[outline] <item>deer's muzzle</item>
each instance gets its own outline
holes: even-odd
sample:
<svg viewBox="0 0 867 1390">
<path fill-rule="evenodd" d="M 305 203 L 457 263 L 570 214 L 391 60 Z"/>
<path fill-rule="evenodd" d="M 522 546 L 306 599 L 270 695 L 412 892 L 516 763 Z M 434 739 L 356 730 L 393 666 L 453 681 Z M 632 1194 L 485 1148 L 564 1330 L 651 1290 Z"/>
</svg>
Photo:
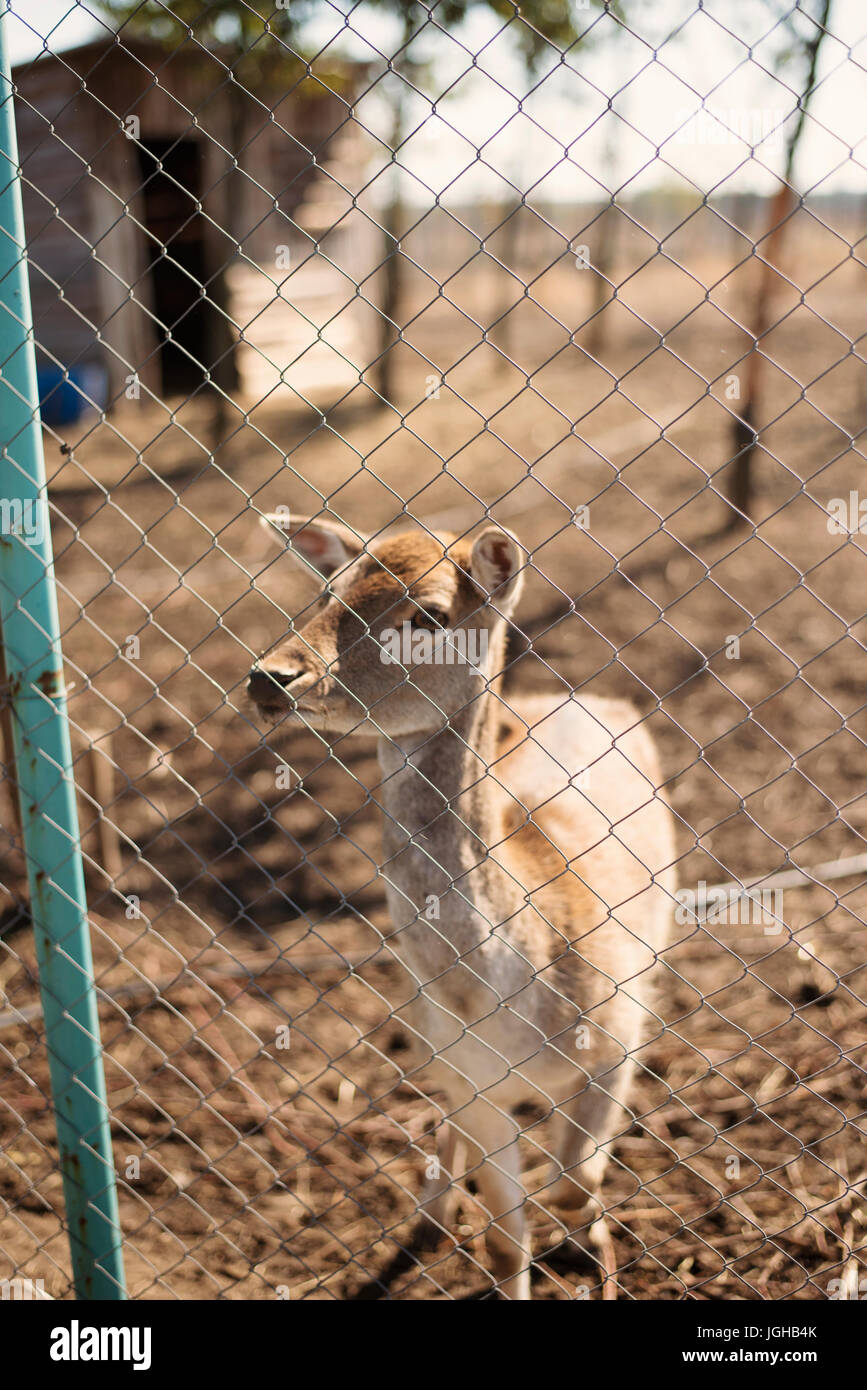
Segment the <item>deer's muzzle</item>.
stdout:
<svg viewBox="0 0 867 1390">
<path fill-rule="evenodd" d="M 324 693 L 323 687 L 327 679 L 326 673 L 296 666 L 292 663 L 276 661 L 272 658 L 256 664 L 249 673 L 247 692 L 262 713 L 271 716 L 289 713 L 298 707 L 301 698 L 315 686 L 319 695 Z"/>
</svg>

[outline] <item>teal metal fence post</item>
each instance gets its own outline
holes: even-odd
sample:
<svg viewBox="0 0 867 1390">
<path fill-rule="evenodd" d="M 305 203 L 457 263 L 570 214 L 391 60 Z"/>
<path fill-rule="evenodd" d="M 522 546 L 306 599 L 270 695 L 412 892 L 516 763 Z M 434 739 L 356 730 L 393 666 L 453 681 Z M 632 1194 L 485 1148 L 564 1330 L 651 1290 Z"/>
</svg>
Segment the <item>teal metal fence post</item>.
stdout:
<svg viewBox="0 0 867 1390">
<path fill-rule="evenodd" d="M 125 1298 L 117 1198 L 91 953 L 66 707 L 38 401 L 12 88 L 5 44 L 6 3 L 0 12 L 0 448 L 0 614 L 13 726 L 22 823 L 73 1270 L 77 1297 L 84 1299 Z"/>
</svg>

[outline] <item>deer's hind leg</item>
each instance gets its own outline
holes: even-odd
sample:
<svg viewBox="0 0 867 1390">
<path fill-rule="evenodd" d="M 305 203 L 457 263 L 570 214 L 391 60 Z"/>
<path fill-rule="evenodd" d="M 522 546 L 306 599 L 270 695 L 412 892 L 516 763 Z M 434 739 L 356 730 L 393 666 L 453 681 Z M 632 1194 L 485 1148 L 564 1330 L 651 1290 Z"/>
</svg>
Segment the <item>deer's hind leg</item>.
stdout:
<svg viewBox="0 0 867 1390">
<path fill-rule="evenodd" d="M 457 1131 L 450 1123 L 444 1123 L 437 1132 L 435 1163 L 428 1162 L 433 1171 L 428 1172 L 419 1201 L 421 1216 L 419 1231 L 419 1245 L 425 1249 L 435 1249 L 444 1234 L 448 1232 L 457 1198 L 455 1185 L 464 1167 L 466 1147 Z"/>
<path fill-rule="evenodd" d="M 561 1209 L 572 1217 L 580 1213 L 585 1214 L 588 1222 L 594 1220 L 599 1211 L 599 1195 L 608 1161 L 610 1141 L 630 1127 L 633 1116 L 626 1103 L 635 1072 L 635 1062 L 628 1057 L 614 1069 L 587 1083 L 583 1089 L 560 1104 L 553 1122 L 552 1150 L 555 1158 L 552 1184 L 544 1195 L 545 1204 Z"/>
</svg>

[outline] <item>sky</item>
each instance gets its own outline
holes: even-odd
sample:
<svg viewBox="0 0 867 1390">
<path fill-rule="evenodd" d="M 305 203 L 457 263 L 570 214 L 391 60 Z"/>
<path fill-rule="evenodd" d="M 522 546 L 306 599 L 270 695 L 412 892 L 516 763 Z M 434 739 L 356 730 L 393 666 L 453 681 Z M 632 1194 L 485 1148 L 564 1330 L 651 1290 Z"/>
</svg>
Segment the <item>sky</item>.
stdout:
<svg viewBox="0 0 867 1390">
<path fill-rule="evenodd" d="M 511 38 L 495 17 L 479 6 L 453 35 L 431 30 L 414 44 L 411 56 L 428 61 L 420 81 L 427 95 L 409 101 L 411 136 L 400 157 L 408 170 L 404 193 L 420 206 L 445 190 L 454 200 L 503 196 L 509 186 L 542 199 L 586 201 L 617 191 L 623 197 L 660 187 L 676 190 L 769 191 L 783 167 L 785 142 L 797 101 L 796 68 L 773 68 L 779 56 L 781 30 L 773 28 L 773 15 L 785 8 L 785 0 L 704 0 L 704 13 L 696 0 L 623 0 L 636 37 L 621 30 L 606 16 L 593 25 L 593 39 L 543 80 L 529 79 Z M 799 155 L 795 181 L 802 190 L 867 192 L 867 6 L 863 0 L 834 0 L 829 36 L 823 46 L 818 81 Z M 13 63 L 33 58 L 44 44 L 56 52 L 106 33 L 93 0 L 10 0 L 7 40 Z M 317 49 L 330 45 L 373 63 L 397 48 L 395 24 L 374 4 L 322 1 L 304 32 L 305 44 Z M 386 138 L 391 120 L 389 88 L 381 83 L 357 112 L 375 135 Z M 578 26 L 592 25 L 597 13 L 584 0 L 571 0 Z"/>
</svg>

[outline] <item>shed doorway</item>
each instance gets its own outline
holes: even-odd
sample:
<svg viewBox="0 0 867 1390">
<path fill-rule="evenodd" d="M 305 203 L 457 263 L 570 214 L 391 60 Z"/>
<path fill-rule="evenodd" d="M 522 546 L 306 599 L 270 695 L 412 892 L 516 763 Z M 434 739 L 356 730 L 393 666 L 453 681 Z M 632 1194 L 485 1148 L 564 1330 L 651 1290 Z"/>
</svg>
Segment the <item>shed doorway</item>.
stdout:
<svg viewBox="0 0 867 1390">
<path fill-rule="evenodd" d="M 215 305 L 202 296 L 202 287 L 215 299 L 219 291 L 213 268 L 209 265 L 207 223 L 195 203 L 203 195 L 201 143 L 194 139 L 144 141 L 140 148 L 145 226 L 149 234 L 145 259 L 151 279 L 153 309 L 157 319 L 156 330 L 161 340 L 160 351 L 161 392 L 165 396 L 188 394 L 203 385 L 205 369 L 214 373 L 222 345 L 226 344 L 226 332 Z"/>
</svg>

